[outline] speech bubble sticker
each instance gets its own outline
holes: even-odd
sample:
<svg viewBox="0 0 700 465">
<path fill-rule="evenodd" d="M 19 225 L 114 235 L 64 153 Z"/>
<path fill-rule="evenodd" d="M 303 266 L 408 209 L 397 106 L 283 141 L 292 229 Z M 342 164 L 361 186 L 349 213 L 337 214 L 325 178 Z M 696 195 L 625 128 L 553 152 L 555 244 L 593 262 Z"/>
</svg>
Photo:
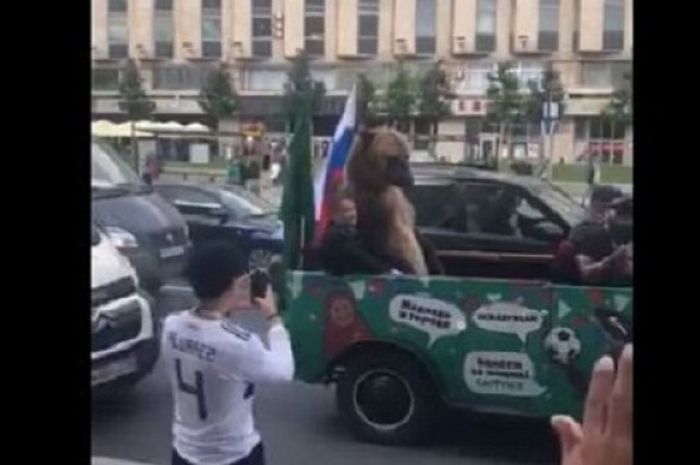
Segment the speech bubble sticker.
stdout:
<svg viewBox="0 0 700 465">
<path fill-rule="evenodd" d="M 303 288 L 303 277 L 302 273 L 298 272 L 292 272 L 292 295 L 293 299 L 297 299 L 301 295 Z"/>
<path fill-rule="evenodd" d="M 623 295 L 615 295 L 613 298 L 615 305 L 616 310 L 621 311 L 625 309 L 627 305 L 631 300 L 630 297 Z"/>
<path fill-rule="evenodd" d="M 389 305 L 389 313 L 392 320 L 427 333 L 429 337 L 428 348 L 440 337 L 458 334 L 466 329 L 467 323 L 465 316 L 461 310 L 452 303 L 433 298 L 404 294 L 399 294 L 392 299 Z"/>
<path fill-rule="evenodd" d="M 501 300 L 502 296 L 501 294 L 488 294 L 487 296 L 487 300 L 490 302 L 496 302 Z"/>
<path fill-rule="evenodd" d="M 515 352 L 471 352 L 465 358 L 463 366 L 463 375 L 468 388 L 477 394 L 498 395 L 518 397 L 536 397 L 542 395 L 547 389 L 538 384 L 535 378 L 534 366 L 527 354 Z"/>
<path fill-rule="evenodd" d="M 558 319 L 562 319 L 572 311 L 571 307 L 564 301 L 559 299 L 558 304 Z"/>
<path fill-rule="evenodd" d="M 358 301 L 362 299 L 363 299 L 367 287 L 365 281 L 363 280 L 358 280 L 350 283 L 350 286 L 353 292 L 355 297 Z"/>
<path fill-rule="evenodd" d="M 525 307 L 517 303 L 509 302 L 494 302 L 483 305 L 474 312 L 473 319 L 474 323 L 480 328 L 485 330 L 503 333 L 516 334 L 521 340 L 524 343 L 528 334 L 538 329 L 542 326 L 544 316 L 547 312 L 542 312 Z"/>
</svg>

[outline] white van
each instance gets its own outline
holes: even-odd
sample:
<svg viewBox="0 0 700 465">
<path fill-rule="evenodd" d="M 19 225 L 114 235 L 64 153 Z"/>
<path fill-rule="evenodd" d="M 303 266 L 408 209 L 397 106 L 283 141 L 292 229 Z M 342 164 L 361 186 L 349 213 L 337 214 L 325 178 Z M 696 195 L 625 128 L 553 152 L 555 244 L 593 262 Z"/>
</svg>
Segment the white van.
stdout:
<svg viewBox="0 0 700 465">
<path fill-rule="evenodd" d="M 91 271 L 91 317 L 92 327 L 91 348 L 92 386 L 94 390 L 103 391 L 107 388 L 119 388 L 131 386 L 151 371 L 157 359 L 159 350 L 158 335 L 150 297 L 140 290 L 136 273 L 128 259 L 120 253 L 110 239 L 92 224 Z"/>
</svg>

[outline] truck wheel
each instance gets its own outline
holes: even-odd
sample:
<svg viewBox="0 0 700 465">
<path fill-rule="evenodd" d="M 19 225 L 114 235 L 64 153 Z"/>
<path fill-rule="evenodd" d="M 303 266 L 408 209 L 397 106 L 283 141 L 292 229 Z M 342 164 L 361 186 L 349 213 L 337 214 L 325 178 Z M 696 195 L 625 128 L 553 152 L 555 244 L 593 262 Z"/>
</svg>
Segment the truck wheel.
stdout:
<svg viewBox="0 0 700 465">
<path fill-rule="evenodd" d="M 396 352 L 387 351 L 367 353 L 354 358 L 347 363 L 345 372 L 338 381 L 337 394 L 338 407 L 341 414 L 360 438 L 373 442 L 390 445 L 412 445 L 427 440 L 432 426 L 437 419 L 441 407 L 438 393 L 429 374 L 418 362 L 408 355 Z"/>
</svg>

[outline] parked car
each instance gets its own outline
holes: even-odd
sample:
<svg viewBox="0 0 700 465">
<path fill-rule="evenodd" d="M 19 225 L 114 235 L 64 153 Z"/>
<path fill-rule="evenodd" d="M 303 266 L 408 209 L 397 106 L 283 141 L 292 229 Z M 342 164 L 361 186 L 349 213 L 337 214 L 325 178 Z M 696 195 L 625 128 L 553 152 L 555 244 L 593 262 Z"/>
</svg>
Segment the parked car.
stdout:
<svg viewBox="0 0 700 465">
<path fill-rule="evenodd" d="M 94 221 L 114 242 L 120 251 L 127 256 L 135 268 L 144 289 L 156 296 L 162 284 L 181 273 L 189 243 L 188 230 L 184 219 L 177 210 L 138 177 L 134 171 L 108 145 L 93 139 L 91 156 L 92 186 L 92 216 Z"/>
<path fill-rule="evenodd" d="M 448 275 L 465 276 L 536 279 L 548 279 L 552 260 L 559 242 L 569 234 L 570 230 L 584 218 L 585 211 L 580 204 L 559 188 L 535 177 L 514 175 L 476 168 L 441 164 L 417 164 L 412 167 L 416 181 L 410 196 L 416 208 L 417 223 L 422 233 L 432 241 Z"/>
<path fill-rule="evenodd" d="M 277 217 L 277 210 L 274 206 L 248 191 L 237 186 L 203 185 L 180 183 L 163 184 L 154 185 L 155 189 L 171 202 L 184 216 L 188 224 L 193 245 L 210 241 L 227 241 L 236 245 L 246 255 L 251 268 L 265 268 L 281 255 L 283 247 L 283 224 Z"/>
<path fill-rule="evenodd" d="M 151 371 L 158 357 L 159 345 L 157 326 L 154 316 L 152 299 L 140 290 L 136 272 L 127 258 L 120 253 L 110 239 L 93 224 L 92 229 L 91 268 L 91 315 L 92 329 L 91 340 L 92 388 L 101 393 L 133 385 Z"/>
</svg>

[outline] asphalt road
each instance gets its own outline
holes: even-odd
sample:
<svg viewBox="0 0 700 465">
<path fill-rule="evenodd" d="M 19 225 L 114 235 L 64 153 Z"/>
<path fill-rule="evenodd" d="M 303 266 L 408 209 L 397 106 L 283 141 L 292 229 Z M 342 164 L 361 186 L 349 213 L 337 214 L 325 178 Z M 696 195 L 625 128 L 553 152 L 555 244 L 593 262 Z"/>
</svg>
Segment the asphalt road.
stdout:
<svg viewBox="0 0 700 465">
<path fill-rule="evenodd" d="M 546 422 L 456 413 L 445 419 L 436 439 L 431 445 L 414 448 L 381 446 L 358 442 L 336 414 L 333 388 L 295 382 L 291 384 L 262 386 L 256 393 L 256 422 L 265 442 L 268 465 L 297 465 L 318 464 L 341 465 L 414 465 L 426 463 L 444 465 L 558 464 L 558 448 Z M 153 373 L 145 379 L 126 397 L 93 402 L 92 425 L 92 455 L 155 464 L 169 464 L 171 439 L 170 428 L 172 408 L 168 382 L 162 365 L 158 362 Z M 168 290 L 161 301 L 161 309 L 168 310 L 186 308 L 193 300 L 186 288 L 178 286 Z M 253 330 L 258 326 L 256 320 L 248 320 L 243 323 Z"/>
</svg>

